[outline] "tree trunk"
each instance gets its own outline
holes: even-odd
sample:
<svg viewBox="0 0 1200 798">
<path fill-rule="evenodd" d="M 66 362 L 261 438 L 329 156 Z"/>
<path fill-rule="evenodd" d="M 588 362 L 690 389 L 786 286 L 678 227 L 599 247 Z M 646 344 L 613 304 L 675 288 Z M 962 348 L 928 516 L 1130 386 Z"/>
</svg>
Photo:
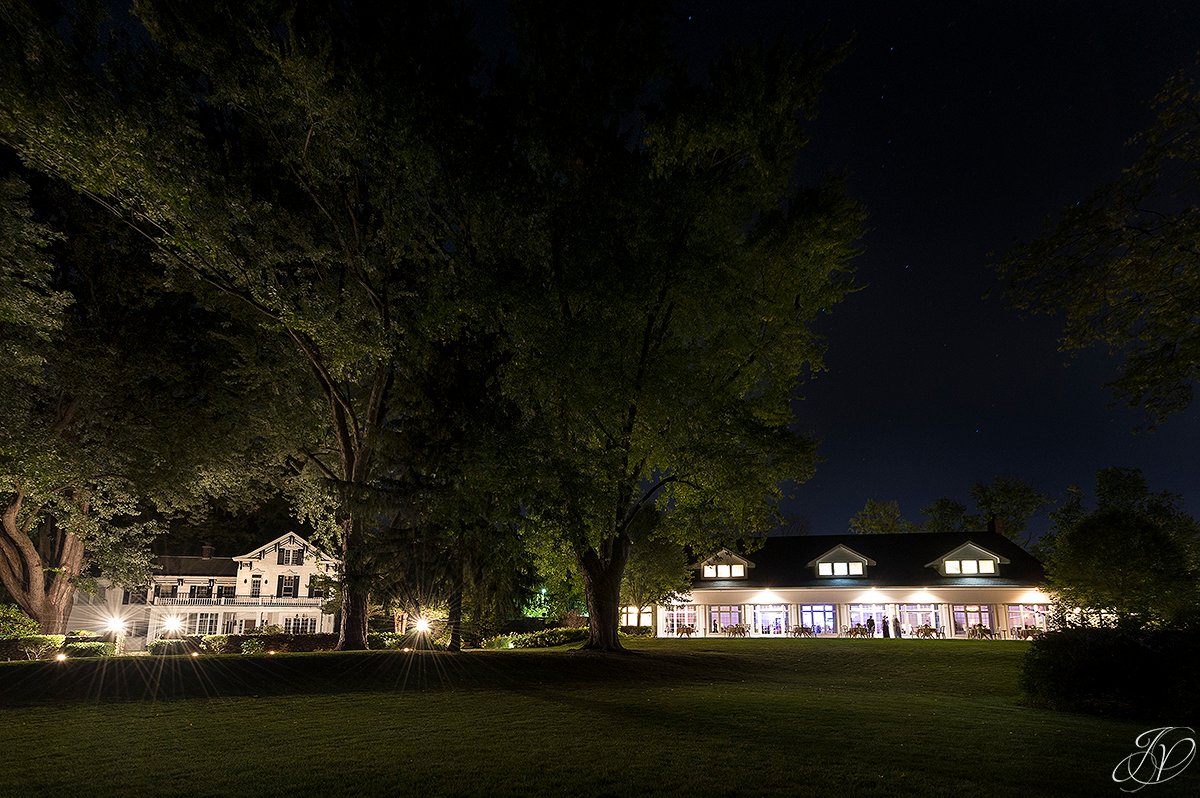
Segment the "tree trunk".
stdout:
<svg viewBox="0 0 1200 798">
<path fill-rule="evenodd" d="M 456 579 L 449 597 L 448 620 L 450 635 L 447 650 L 456 652 L 461 650 L 461 639 L 463 608 L 463 580 L 462 565 L 458 563 L 459 567 L 455 569 Z"/>
<path fill-rule="evenodd" d="M 347 519 L 343 524 L 341 604 L 341 621 L 337 650 L 367 650 L 368 604 L 370 580 L 354 519 Z"/>
<path fill-rule="evenodd" d="M 611 539 L 609 556 L 604 557 L 590 546 L 580 554 L 578 558 L 584 582 L 586 598 L 589 614 L 589 638 L 582 649 L 618 652 L 626 651 L 620 642 L 618 634 L 620 614 L 620 585 L 630 548 L 630 540 L 624 532 Z"/>
<path fill-rule="evenodd" d="M 83 562 L 83 545 L 77 536 L 66 530 L 58 530 L 61 544 L 47 553 L 54 559 L 45 561 L 27 530 L 20 527 L 16 522 L 25 496 L 18 489 L 16 497 L 4 510 L 0 518 L 0 580 L 15 603 L 27 614 L 37 622 L 43 634 L 63 634 L 66 629 L 76 590 L 73 579 L 79 576 Z"/>
</svg>

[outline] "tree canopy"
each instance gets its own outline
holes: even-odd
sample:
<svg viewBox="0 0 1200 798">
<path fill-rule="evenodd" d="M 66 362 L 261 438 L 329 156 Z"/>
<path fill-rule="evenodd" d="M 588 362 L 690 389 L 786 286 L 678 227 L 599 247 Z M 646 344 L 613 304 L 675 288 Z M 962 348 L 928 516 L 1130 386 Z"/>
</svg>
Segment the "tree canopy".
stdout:
<svg viewBox="0 0 1200 798">
<path fill-rule="evenodd" d="M 1011 254 L 998 266 L 1014 305 L 1024 311 L 1066 316 L 1061 347 L 1076 351 L 1099 343 L 1121 358 L 1120 372 L 1112 386 L 1132 404 L 1143 406 L 1158 421 L 1190 404 L 1200 372 L 1200 181 L 1200 96 L 1195 82 L 1198 66 L 1175 75 L 1155 99 L 1157 121 L 1133 140 L 1142 152 L 1122 175 L 1086 200 L 1065 210 L 1059 221 L 1037 240 Z"/>
<path fill-rule="evenodd" d="M 849 524 L 850 531 L 857 534 L 888 534 L 917 532 L 919 527 L 903 518 L 898 500 L 882 501 L 868 499 L 863 508 L 850 519 Z"/>
</svg>

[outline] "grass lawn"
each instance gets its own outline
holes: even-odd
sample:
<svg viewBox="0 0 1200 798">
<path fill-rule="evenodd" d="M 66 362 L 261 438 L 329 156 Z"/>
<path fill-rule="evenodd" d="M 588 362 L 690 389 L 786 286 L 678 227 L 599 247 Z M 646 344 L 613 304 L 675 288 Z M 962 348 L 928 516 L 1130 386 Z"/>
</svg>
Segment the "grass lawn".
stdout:
<svg viewBox="0 0 1200 798">
<path fill-rule="evenodd" d="M 906 795 L 985 796 L 1121 795 L 1110 774 L 1148 725 L 1024 708 L 1016 682 L 1024 644 L 983 641 L 721 640 L 635 640 L 631 656 L 600 656 L 560 650 L 393 654 L 283 655 L 266 664 L 290 675 L 289 693 L 226 695 L 155 702 L 55 701 L 0 711 L 0 796 L 98 795 L 277 796 L 404 795 L 561 796 Z M 1172 781 L 1146 788 L 1145 796 L 1200 795 L 1200 764 Z M 305 663 L 333 658 L 350 673 L 344 684 L 304 682 Z M 216 686 L 231 660 L 218 657 L 194 661 L 200 675 Z M 28 677 L 28 671 L 0 665 L 0 683 Z M 366 669 L 386 657 L 391 669 Z M 1180 725 L 1183 720 L 1164 718 L 1160 725 Z"/>
</svg>

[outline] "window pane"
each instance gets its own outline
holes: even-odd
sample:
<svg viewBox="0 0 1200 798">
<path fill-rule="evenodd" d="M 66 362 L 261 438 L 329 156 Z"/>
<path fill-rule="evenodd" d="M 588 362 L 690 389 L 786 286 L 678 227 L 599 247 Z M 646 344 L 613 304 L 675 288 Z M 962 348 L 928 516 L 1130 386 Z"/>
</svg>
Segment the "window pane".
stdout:
<svg viewBox="0 0 1200 798">
<path fill-rule="evenodd" d="M 847 564 L 843 562 L 834 563 L 834 574 L 843 576 L 848 574 Z"/>
<path fill-rule="evenodd" d="M 818 563 L 818 571 L 819 575 L 828 576 L 832 575 L 833 572 L 831 563 Z"/>
<path fill-rule="evenodd" d="M 988 574 L 995 573 L 995 562 L 991 560 L 980 560 L 978 563 L 980 573 L 986 573 Z"/>
<path fill-rule="evenodd" d="M 863 564 L 858 562 L 849 563 L 849 575 L 863 575 Z"/>
<path fill-rule="evenodd" d="M 745 577 L 745 566 L 741 564 L 735 564 L 731 566 L 731 576 L 736 578 L 740 578 Z"/>
<path fill-rule="evenodd" d="M 704 565 L 703 568 L 703 577 L 708 578 L 714 578 L 716 575 L 716 567 L 712 565 Z"/>
<path fill-rule="evenodd" d="M 959 560 L 945 560 L 945 572 L 949 574 L 957 574 L 961 572 Z"/>
<path fill-rule="evenodd" d="M 962 560 L 961 565 L 963 574 L 973 574 L 977 573 L 977 561 L 973 560 Z"/>
<path fill-rule="evenodd" d="M 730 575 L 730 566 L 726 564 L 722 564 L 717 566 L 717 576 L 720 578 L 728 578 Z"/>
</svg>

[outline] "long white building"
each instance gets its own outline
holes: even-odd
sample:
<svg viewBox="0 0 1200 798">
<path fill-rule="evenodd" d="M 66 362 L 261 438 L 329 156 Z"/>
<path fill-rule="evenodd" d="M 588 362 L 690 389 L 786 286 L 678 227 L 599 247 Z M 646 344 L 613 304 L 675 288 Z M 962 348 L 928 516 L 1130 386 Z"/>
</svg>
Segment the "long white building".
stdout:
<svg viewBox="0 0 1200 798">
<path fill-rule="evenodd" d="M 123 624 L 125 650 L 138 650 L 166 631 L 188 634 L 244 633 L 265 625 L 277 625 L 292 633 L 333 632 L 333 615 L 322 612 L 326 580 L 335 577 L 339 562 L 295 533 L 286 533 L 247 554 L 233 557 L 214 557 L 212 547 L 205 546 L 200 556 L 157 556 L 153 583 L 141 589 L 120 588 L 103 583 L 95 596 L 79 593 L 68 623 L 68 629 L 107 630 L 115 620 Z"/>
</svg>

